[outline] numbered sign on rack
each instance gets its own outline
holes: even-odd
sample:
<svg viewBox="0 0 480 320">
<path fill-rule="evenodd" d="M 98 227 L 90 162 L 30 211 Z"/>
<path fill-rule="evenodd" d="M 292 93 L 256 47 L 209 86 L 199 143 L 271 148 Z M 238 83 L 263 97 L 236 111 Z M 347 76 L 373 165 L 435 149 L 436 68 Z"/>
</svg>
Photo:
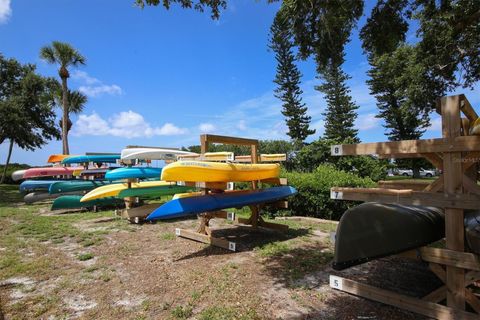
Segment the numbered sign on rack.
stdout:
<svg viewBox="0 0 480 320">
<path fill-rule="evenodd" d="M 330 275 L 329 279 L 329 283 L 330 287 L 335 289 L 342 290 L 343 290 L 343 280 L 341 277 Z"/>
<path fill-rule="evenodd" d="M 342 145 L 332 145 L 331 148 L 331 155 L 335 156 L 339 156 L 343 155 L 343 149 Z"/>
<path fill-rule="evenodd" d="M 339 191 L 337 191 L 331 190 L 331 193 L 330 198 L 334 200 L 342 200 L 343 198 L 343 192 Z"/>
</svg>

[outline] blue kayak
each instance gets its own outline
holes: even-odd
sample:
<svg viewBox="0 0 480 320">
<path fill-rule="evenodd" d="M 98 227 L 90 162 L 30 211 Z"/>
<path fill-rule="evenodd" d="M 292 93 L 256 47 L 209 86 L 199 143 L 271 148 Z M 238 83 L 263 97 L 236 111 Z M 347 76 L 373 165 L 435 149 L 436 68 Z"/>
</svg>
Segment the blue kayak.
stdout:
<svg viewBox="0 0 480 320">
<path fill-rule="evenodd" d="M 123 168 L 119 168 L 114 170 L 109 171 L 105 174 L 105 178 L 109 180 L 131 179 L 136 178 L 142 179 L 149 178 L 160 178 L 160 173 L 161 175 L 162 168 L 142 167 L 127 167 Z"/>
<path fill-rule="evenodd" d="M 20 184 L 19 188 L 21 192 L 24 192 L 38 190 L 48 190 L 51 184 L 52 184 L 59 181 L 60 180 L 26 180 Z"/>
<path fill-rule="evenodd" d="M 116 163 L 116 161 L 120 159 L 120 154 L 106 154 L 104 155 L 87 155 L 71 156 L 66 158 L 62 160 L 61 164 L 87 163 L 91 162 L 96 163 Z"/>
<path fill-rule="evenodd" d="M 152 212 L 146 219 L 148 221 L 159 219 L 165 219 L 176 218 L 206 212 L 219 210 L 229 208 L 237 208 L 250 205 L 272 202 L 288 197 L 297 193 L 295 188 L 288 186 L 281 186 L 264 189 L 241 191 L 237 191 L 189 197 L 175 199 L 164 204 Z"/>
</svg>

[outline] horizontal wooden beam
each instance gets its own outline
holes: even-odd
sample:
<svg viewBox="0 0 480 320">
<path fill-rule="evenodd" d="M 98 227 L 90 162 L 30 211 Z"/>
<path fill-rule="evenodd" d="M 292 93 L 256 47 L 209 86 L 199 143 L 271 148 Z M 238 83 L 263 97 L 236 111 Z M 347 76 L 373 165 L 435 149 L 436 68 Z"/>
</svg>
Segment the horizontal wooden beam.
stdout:
<svg viewBox="0 0 480 320">
<path fill-rule="evenodd" d="M 431 182 L 431 181 L 414 180 L 410 181 L 396 180 L 390 180 L 386 181 L 378 181 L 378 187 L 380 188 L 395 189 L 411 189 L 416 191 L 420 191 L 427 187 Z"/>
<path fill-rule="evenodd" d="M 340 188 L 336 187 L 331 189 L 331 199 L 338 200 L 345 200 L 369 202 L 394 203 L 398 204 L 409 205 L 431 206 L 445 208 L 472 209 L 478 209 L 480 206 L 480 196 L 471 194 L 453 194 L 430 192 L 425 192 L 409 190 L 402 190 L 375 188 Z"/>
<path fill-rule="evenodd" d="M 182 150 L 179 148 L 167 147 L 149 146 L 130 145 L 129 145 L 128 145 L 124 148 L 126 149 L 137 148 L 141 148 L 158 149 L 163 149 L 175 151 Z"/>
<path fill-rule="evenodd" d="M 407 251 L 397 255 L 398 256 L 413 259 L 419 259 L 428 262 L 451 266 L 476 271 L 480 271 L 480 260 L 479 256 L 472 253 L 462 252 L 439 248 L 426 247 L 422 247 L 414 250 Z M 474 276 L 479 275 L 475 273 L 472 273 Z"/>
<path fill-rule="evenodd" d="M 472 106 L 469 101 L 464 94 L 461 94 L 460 97 L 460 109 L 472 124 L 478 117 L 478 115 Z"/>
<path fill-rule="evenodd" d="M 386 142 L 355 144 L 333 145 L 331 147 L 331 154 L 334 156 L 361 155 L 371 155 L 406 154 L 438 153 L 447 152 L 457 152 L 480 151 L 480 136 L 461 136 L 453 138 L 423 139 L 424 140 L 410 140 Z"/>
<path fill-rule="evenodd" d="M 246 145 L 250 146 L 253 145 L 258 146 L 258 140 L 254 139 L 241 138 L 235 137 L 216 135 L 208 134 L 204 134 L 200 136 L 201 141 L 205 141 L 207 143 L 231 144 L 238 145 Z"/>
<path fill-rule="evenodd" d="M 226 249 L 232 251 L 236 251 L 236 244 L 227 240 L 219 238 L 213 237 L 193 231 L 177 228 L 175 232 L 177 236 L 193 240 L 204 243 L 209 244 Z"/>
<path fill-rule="evenodd" d="M 383 289 L 378 288 L 351 280 L 335 276 L 330 276 L 330 287 L 345 292 L 379 302 L 400 308 L 437 319 L 462 320 L 478 320 L 478 314 L 463 311 L 447 307 L 434 303 L 411 297 Z"/>
</svg>

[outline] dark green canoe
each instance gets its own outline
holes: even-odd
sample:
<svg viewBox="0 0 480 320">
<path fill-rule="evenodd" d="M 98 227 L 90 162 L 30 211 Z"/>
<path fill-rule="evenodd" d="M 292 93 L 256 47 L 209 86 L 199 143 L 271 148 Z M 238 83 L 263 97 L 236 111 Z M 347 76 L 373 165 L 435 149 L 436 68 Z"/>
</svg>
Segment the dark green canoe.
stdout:
<svg viewBox="0 0 480 320">
<path fill-rule="evenodd" d="M 431 207 L 409 206 L 393 204 L 369 203 L 364 203 L 348 210 L 344 213 L 337 228 L 335 243 L 335 254 L 333 264 L 333 269 L 340 270 L 375 259 L 395 254 L 429 244 L 442 239 L 445 231 L 443 210 Z"/>
<path fill-rule="evenodd" d="M 132 188 L 123 190 L 118 194 L 117 198 L 135 197 L 146 198 L 151 198 L 163 196 L 168 195 L 173 195 L 177 193 L 183 193 L 191 191 L 195 189 L 194 187 L 181 186 L 177 185 L 170 185 L 166 186 L 159 186 L 144 188 Z"/>
<path fill-rule="evenodd" d="M 65 209 L 84 208 L 90 208 L 96 206 L 120 206 L 124 203 L 122 199 L 119 199 L 112 197 L 97 199 L 85 202 L 79 202 L 83 195 L 64 195 L 66 196 L 61 196 L 55 199 L 52 205 L 51 210 Z"/>
<path fill-rule="evenodd" d="M 51 184 L 49 188 L 49 193 L 54 194 L 67 192 L 88 191 L 92 190 L 96 188 L 107 184 L 111 184 L 113 182 L 106 180 L 71 180 L 67 181 L 58 181 Z"/>
</svg>

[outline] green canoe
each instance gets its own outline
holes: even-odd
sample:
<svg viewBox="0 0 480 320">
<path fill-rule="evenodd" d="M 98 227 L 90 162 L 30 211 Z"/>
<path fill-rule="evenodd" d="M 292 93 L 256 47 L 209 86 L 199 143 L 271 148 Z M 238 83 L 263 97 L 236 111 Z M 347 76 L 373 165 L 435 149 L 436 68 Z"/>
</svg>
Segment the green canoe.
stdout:
<svg viewBox="0 0 480 320">
<path fill-rule="evenodd" d="M 124 203 L 122 199 L 118 199 L 112 197 L 97 199 L 85 202 L 79 202 L 83 195 L 65 195 L 59 197 L 55 199 L 52 205 L 51 210 L 65 209 L 84 208 L 89 208 L 95 206 L 108 206 L 121 205 Z"/>
<path fill-rule="evenodd" d="M 177 185 L 172 185 L 170 186 L 159 186 L 144 188 L 132 188 L 120 191 L 117 197 L 118 198 L 134 197 L 147 198 L 151 198 L 163 196 L 168 195 L 173 195 L 177 193 L 182 193 L 191 191 L 195 189 L 194 187 L 181 186 Z"/>
<path fill-rule="evenodd" d="M 81 191 L 89 191 L 101 186 L 112 183 L 111 181 L 103 180 L 72 180 L 68 181 L 60 181 L 52 183 L 49 188 L 49 193 L 52 194 Z"/>
</svg>

